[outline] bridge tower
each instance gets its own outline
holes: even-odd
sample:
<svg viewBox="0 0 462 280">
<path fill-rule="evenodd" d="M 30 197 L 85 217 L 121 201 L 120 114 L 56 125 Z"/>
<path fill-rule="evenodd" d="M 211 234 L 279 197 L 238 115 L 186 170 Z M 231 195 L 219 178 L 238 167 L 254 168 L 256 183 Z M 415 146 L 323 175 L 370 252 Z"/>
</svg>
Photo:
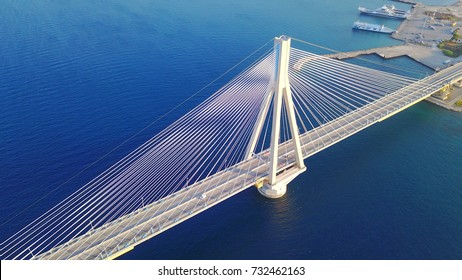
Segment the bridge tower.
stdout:
<svg viewBox="0 0 462 280">
<path fill-rule="evenodd" d="M 274 78 L 268 89 L 268 93 L 260 110 L 257 121 L 252 134 L 251 140 L 247 149 L 247 158 L 251 157 L 268 114 L 271 101 L 273 101 L 272 130 L 271 132 L 269 162 L 269 174 L 262 186 L 258 188 L 259 192 L 263 195 L 270 198 L 278 198 L 283 196 L 286 192 L 288 183 L 301 173 L 306 170 L 303 159 L 298 128 L 296 120 L 293 101 L 289 81 L 288 71 L 290 54 L 290 46 L 291 38 L 284 36 L 274 38 L 275 64 Z M 278 170 L 278 166 L 279 156 L 278 152 L 282 107 L 284 102 L 291 134 L 293 149 L 295 156 L 295 165 L 285 170 Z"/>
</svg>

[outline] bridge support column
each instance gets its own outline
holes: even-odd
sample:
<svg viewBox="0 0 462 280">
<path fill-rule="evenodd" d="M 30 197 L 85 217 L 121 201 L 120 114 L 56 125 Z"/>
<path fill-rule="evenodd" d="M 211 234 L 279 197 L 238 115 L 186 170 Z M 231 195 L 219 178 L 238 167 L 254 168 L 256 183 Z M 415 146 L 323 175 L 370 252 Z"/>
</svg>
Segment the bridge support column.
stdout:
<svg viewBox="0 0 462 280">
<path fill-rule="evenodd" d="M 287 189 L 287 185 L 301 173 L 305 171 L 306 167 L 301 168 L 293 167 L 284 171 L 280 174 L 278 174 L 277 178 L 277 182 L 274 184 L 269 184 L 269 182 L 265 182 L 262 187 L 258 188 L 258 191 L 264 196 L 270 198 L 280 198 L 286 193 Z"/>
<path fill-rule="evenodd" d="M 291 39 L 285 36 L 282 36 L 274 39 L 274 47 L 276 55 L 274 81 L 274 86 L 270 92 L 269 100 L 273 99 L 273 112 L 272 127 L 270 147 L 270 159 L 269 176 L 264 182 L 263 186 L 259 188 L 259 192 L 263 195 L 270 198 L 275 198 L 282 197 L 286 192 L 287 184 L 294 179 L 297 175 L 306 170 L 303 160 L 303 156 L 301 150 L 301 146 L 292 97 L 289 81 L 288 71 L 290 54 L 290 43 Z M 284 103 L 287 114 L 295 157 L 295 166 L 283 171 L 278 170 L 279 160 L 278 146 L 279 146 L 280 131 L 281 115 L 283 103 Z M 263 115 L 259 117 L 264 119 L 267 109 L 265 104 L 263 108 Z M 261 118 L 258 123 L 263 121 Z M 257 131 L 259 126 L 257 123 Z"/>
</svg>

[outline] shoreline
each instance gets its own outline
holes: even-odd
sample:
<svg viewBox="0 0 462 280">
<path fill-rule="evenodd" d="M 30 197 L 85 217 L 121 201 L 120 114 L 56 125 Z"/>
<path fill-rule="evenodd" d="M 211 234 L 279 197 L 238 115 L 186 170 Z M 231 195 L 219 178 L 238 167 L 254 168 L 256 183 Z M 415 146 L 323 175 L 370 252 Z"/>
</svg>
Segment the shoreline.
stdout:
<svg viewBox="0 0 462 280">
<path fill-rule="evenodd" d="M 434 97 L 430 97 L 424 100 L 428 102 L 429 102 L 438 106 L 446 109 L 450 111 L 457 112 L 462 112 L 462 107 L 456 107 L 449 105 L 443 101 L 438 99 Z"/>
<path fill-rule="evenodd" d="M 358 57 L 357 56 L 374 54 L 384 59 L 391 59 L 405 56 L 410 58 L 419 63 L 437 72 L 443 69 L 443 67 L 441 67 L 436 63 L 432 63 L 433 50 L 427 48 L 423 46 L 408 44 L 402 44 L 404 45 L 382 47 L 346 52 L 342 52 L 331 54 L 324 55 L 327 57 L 334 58 L 340 60 Z"/>
<path fill-rule="evenodd" d="M 458 100 L 462 100 L 462 89 L 460 84 L 456 85 L 451 88 L 448 92 L 443 92 L 441 95 L 437 94 L 426 99 L 425 100 L 429 102 L 444 108 L 451 111 L 458 112 L 462 112 L 462 107 L 454 105 Z M 444 100 L 443 101 L 440 97 L 443 95 L 447 95 L 446 99 Z"/>
<path fill-rule="evenodd" d="M 458 1 L 452 5 L 438 6 L 426 5 L 418 2 L 407 0 L 393 0 L 412 5 L 411 12 L 409 18 L 401 22 L 395 33 L 390 36 L 394 39 L 403 42 L 403 45 L 389 46 L 329 54 L 327 56 L 338 59 L 353 58 L 362 55 L 375 54 L 385 59 L 407 56 L 419 63 L 435 71 L 439 71 L 457 63 L 462 62 L 462 56 L 455 58 L 449 57 L 443 54 L 442 50 L 437 47 L 437 43 L 443 40 L 449 40 L 452 36 L 451 31 L 458 27 L 462 27 L 462 4 Z M 455 26 L 451 26 L 450 21 L 438 20 L 434 20 L 430 23 L 428 20 L 429 17 L 423 13 L 428 12 L 448 11 L 458 16 Z"/>
<path fill-rule="evenodd" d="M 462 28 L 462 3 L 458 1 L 451 5 L 441 5 L 439 6 L 427 5 L 411 0 L 392 0 L 394 1 L 412 5 L 411 9 L 410 16 L 402 22 L 397 29 L 397 32 L 391 35 L 392 38 L 403 42 L 403 45 L 390 46 L 345 52 L 324 55 L 328 57 L 340 60 L 366 55 L 374 54 L 384 59 L 391 59 L 406 56 L 423 65 L 437 72 L 458 63 L 462 63 L 462 56 L 455 58 L 449 57 L 443 54 L 442 50 L 438 48 L 437 44 L 442 41 L 451 39 L 454 28 Z M 441 100 L 435 97 L 428 97 L 427 101 L 446 109 L 458 112 L 462 112 L 462 108 L 454 105 L 458 99 Z M 451 20 L 441 19 L 435 17 L 438 13 L 452 15 Z M 462 90 L 458 90 L 457 96 L 462 100 Z M 433 13 L 432 17 L 427 14 Z"/>
</svg>

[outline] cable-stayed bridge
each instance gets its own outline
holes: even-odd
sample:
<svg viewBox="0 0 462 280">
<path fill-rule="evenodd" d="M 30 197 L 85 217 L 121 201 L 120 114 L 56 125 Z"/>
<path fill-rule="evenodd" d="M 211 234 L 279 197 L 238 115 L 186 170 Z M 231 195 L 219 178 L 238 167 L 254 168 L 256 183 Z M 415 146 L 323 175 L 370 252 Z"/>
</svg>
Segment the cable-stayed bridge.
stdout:
<svg viewBox="0 0 462 280">
<path fill-rule="evenodd" d="M 413 105 L 462 77 L 462 64 L 456 65 L 419 80 L 343 62 L 290 47 L 291 39 L 283 36 L 274 39 L 274 46 L 205 101 L 94 179 L 1 244 L 1 259 L 112 259 L 132 249 L 137 245 L 252 186 L 256 186 L 261 194 L 274 199 L 284 195 L 288 183 L 306 169 L 303 160 L 344 139 Z"/>
</svg>

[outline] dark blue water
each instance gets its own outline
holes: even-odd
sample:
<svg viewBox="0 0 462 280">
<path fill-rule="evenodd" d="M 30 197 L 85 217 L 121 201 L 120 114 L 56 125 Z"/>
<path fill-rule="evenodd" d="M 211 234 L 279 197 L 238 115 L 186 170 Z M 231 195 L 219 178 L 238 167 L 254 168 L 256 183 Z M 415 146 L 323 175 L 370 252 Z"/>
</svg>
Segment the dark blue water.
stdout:
<svg viewBox="0 0 462 280">
<path fill-rule="evenodd" d="M 349 50 L 400 44 L 385 35 L 351 31 L 351 24 L 358 19 L 379 22 L 391 27 L 399 25 L 397 21 L 359 17 L 356 6 L 378 7 L 383 1 L 234 0 L 228 1 L 197 0 L 192 1 L 133 0 L 81 1 L 23 1 L 3 0 L 0 10 L 0 238 L 5 239 L 54 205 L 207 97 L 208 92 L 204 92 L 165 118 L 135 134 L 275 36 L 285 34 L 339 50 Z M 149 241 L 123 257 L 130 259 L 448 259 L 462 259 L 462 116 L 423 102 L 306 160 L 308 170 L 290 184 L 287 196 L 278 200 L 269 200 L 250 189 Z M 378 63 L 390 63 L 422 71 L 428 70 L 406 58 L 388 62 L 369 56 Z M 64 182 L 136 134 L 133 138 L 69 182 Z"/>
</svg>

